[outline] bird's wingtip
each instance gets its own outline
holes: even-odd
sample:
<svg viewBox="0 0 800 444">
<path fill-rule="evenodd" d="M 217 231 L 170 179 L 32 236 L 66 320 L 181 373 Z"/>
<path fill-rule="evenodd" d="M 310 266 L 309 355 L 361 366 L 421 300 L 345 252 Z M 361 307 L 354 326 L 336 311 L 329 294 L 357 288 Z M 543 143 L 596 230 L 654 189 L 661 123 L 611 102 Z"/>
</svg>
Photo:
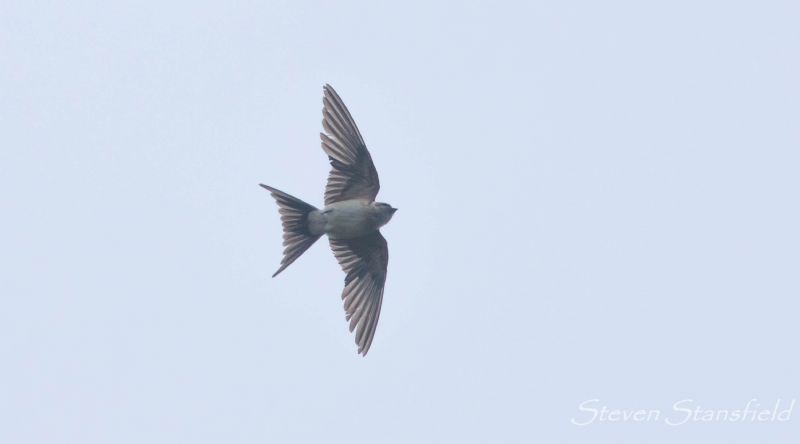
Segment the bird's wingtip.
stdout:
<svg viewBox="0 0 800 444">
<path fill-rule="evenodd" d="M 285 263 L 282 262 L 281 266 L 279 268 L 272 276 L 273 279 L 275 277 L 287 268 L 289 264 Z"/>
</svg>

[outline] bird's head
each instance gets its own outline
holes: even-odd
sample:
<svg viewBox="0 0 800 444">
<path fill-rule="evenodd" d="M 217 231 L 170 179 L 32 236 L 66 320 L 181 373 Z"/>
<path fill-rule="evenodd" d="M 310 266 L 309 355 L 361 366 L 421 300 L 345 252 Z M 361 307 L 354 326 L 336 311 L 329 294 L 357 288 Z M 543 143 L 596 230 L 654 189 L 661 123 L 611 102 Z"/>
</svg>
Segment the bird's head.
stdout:
<svg viewBox="0 0 800 444">
<path fill-rule="evenodd" d="M 377 213 L 381 226 L 389 222 L 394 214 L 397 210 L 397 208 L 393 208 L 390 204 L 379 202 L 373 202 L 373 208 L 377 209 Z"/>
</svg>

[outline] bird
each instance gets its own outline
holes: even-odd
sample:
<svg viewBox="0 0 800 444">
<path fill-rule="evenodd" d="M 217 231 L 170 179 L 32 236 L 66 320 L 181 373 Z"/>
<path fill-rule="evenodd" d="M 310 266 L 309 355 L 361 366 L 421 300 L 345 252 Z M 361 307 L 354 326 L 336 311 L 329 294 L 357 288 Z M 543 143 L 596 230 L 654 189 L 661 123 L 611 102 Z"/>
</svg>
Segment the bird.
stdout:
<svg viewBox="0 0 800 444">
<path fill-rule="evenodd" d="M 341 295 L 350 332 L 355 331 L 355 342 L 361 355 L 365 357 L 373 341 L 381 310 L 388 265 L 388 246 L 379 229 L 391 220 L 397 209 L 386 203 L 375 201 L 380 187 L 379 177 L 371 156 L 354 120 L 341 98 L 329 83 L 323 86 L 323 131 L 320 135 L 322 149 L 328 157 L 331 167 L 324 194 L 324 207 L 320 209 L 276 188 L 263 184 L 258 184 L 271 194 L 278 206 L 283 230 L 283 256 L 279 267 L 272 277 L 277 276 L 297 259 L 323 235 L 327 235 L 333 253 L 345 274 L 344 287 Z"/>
</svg>

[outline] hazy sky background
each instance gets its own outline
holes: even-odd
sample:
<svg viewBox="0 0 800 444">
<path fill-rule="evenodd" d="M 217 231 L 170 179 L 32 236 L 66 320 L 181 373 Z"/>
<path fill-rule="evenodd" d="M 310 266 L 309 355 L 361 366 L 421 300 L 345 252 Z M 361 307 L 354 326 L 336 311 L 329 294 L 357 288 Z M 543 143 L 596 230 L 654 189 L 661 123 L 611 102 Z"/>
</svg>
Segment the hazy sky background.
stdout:
<svg viewBox="0 0 800 444">
<path fill-rule="evenodd" d="M 741 409 L 752 397 L 765 406 L 799 397 L 800 228 L 800 4 L 794 1 L 551 2 L 375 3 L 327 2 L 5 2 L 0 20 L 0 443 L 358 443 L 795 442 L 800 434 L 800 405 L 785 423 L 595 423 L 582 428 L 571 424 L 581 402 L 595 397 L 610 408 L 671 410 L 672 403 L 689 398 L 705 409 Z M 354 114 L 383 182 L 379 199 L 401 209 L 383 232 L 390 245 L 390 265 L 381 319 L 370 354 L 362 359 L 346 326 L 340 296 L 344 276 L 323 239 L 275 280 L 270 278 L 281 259 L 281 228 L 275 203 L 257 184 L 267 183 L 320 206 L 329 166 L 320 146 L 322 84 L 332 83 Z"/>
</svg>

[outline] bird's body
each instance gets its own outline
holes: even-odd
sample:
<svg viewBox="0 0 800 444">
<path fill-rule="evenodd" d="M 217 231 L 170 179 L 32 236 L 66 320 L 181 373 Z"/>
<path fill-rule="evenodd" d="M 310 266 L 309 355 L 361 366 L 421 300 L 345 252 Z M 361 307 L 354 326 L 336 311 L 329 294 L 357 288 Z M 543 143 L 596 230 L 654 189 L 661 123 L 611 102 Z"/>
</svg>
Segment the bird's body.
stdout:
<svg viewBox="0 0 800 444">
<path fill-rule="evenodd" d="M 333 203 L 320 210 L 313 212 L 309 215 L 309 224 L 311 232 L 315 234 L 325 234 L 334 239 L 353 239 L 369 234 L 388 222 L 395 209 L 387 209 L 385 204 L 371 202 L 361 199 L 353 199 Z"/>
<path fill-rule="evenodd" d="M 323 235 L 328 235 L 332 250 L 346 275 L 342 299 L 351 331 L 355 330 L 359 353 L 365 355 L 371 346 L 380 313 L 388 263 L 388 247 L 378 228 L 389 222 L 396 210 L 388 204 L 374 201 L 380 187 L 378 176 L 370 155 L 352 117 L 339 96 L 328 84 L 324 86 L 323 127 L 326 131 L 320 134 L 323 149 L 328 156 L 332 167 L 325 193 L 325 207 L 321 210 L 273 187 L 260 185 L 269 191 L 278 204 L 284 233 L 284 257 L 273 278 L 291 264 Z"/>
</svg>

